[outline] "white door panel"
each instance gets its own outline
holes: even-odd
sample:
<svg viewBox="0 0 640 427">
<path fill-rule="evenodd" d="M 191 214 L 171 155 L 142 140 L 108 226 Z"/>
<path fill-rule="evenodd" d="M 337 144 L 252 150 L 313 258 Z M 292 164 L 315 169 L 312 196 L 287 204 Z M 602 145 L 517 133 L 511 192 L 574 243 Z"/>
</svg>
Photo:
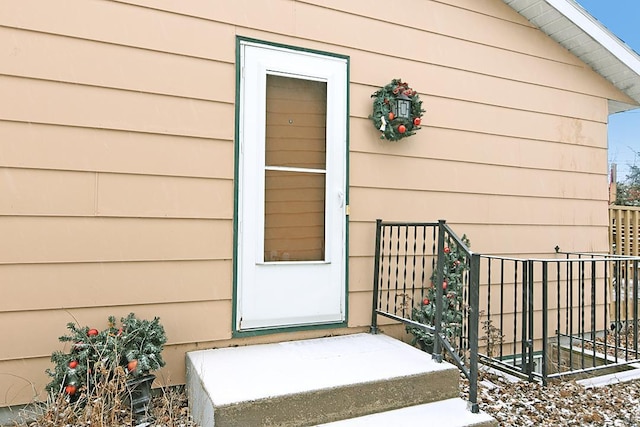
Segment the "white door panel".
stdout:
<svg viewBox="0 0 640 427">
<path fill-rule="evenodd" d="M 239 197 L 238 277 L 236 330 L 245 330 L 340 322 L 345 321 L 345 230 L 347 75 L 345 59 L 243 42 L 241 48 Z"/>
</svg>

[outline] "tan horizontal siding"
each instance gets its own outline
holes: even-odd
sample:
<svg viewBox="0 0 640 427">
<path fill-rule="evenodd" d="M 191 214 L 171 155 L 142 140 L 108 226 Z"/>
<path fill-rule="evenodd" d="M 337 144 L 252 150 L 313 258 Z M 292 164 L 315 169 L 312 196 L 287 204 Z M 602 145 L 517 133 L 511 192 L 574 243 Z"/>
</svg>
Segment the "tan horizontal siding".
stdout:
<svg viewBox="0 0 640 427">
<path fill-rule="evenodd" d="M 4 217 L 0 223 L 0 233 L 6 241 L 11 241 L 12 245 L 0 245 L 0 264 L 27 263 L 75 262 L 174 260 L 199 260 L 232 259 L 232 222 L 227 220 L 104 218 L 32 217 Z"/>
<path fill-rule="evenodd" d="M 484 15 L 484 14 L 523 25 L 529 27 L 534 27 L 524 17 L 518 14 L 514 13 L 512 9 L 505 4 L 491 0 L 433 0 L 437 2 L 443 3 L 480 14 Z"/>
<path fill-rule="evenodd" d="M 460 13 L 475 12 L 471 15 L 478 20 L 482 18 L 493 19 L 494 24 L 500 20 L 517 23 L 528 28 L 534 27 L 523 17 L 514 13 L 512 9 L 503 4 L 488 0 L 447 0 L 443 1 L 419 0 L 413 0 L 404 2 L 403 13 L 394 14 L 394 22 L 402 26 L 417 27 L 415 16 L 425 14 L 425 27 L 429 28 L 441 24 L 440 30 L 452 32 L 448 34 L 455 37 L 463 37 L 454 31 L 464 31 L 469 24 L 478 25 L 473 20 L 463 21 L 463 25 L 458 25 L 453 21 L 448 27 L 439 21 L 445 18 L 454 19 L 462 19 Z M 212 2 L 175 2 L 171 0 L 118 0 L 124 3 L 135 4 L 153 8 L 215 20 L 220 20 L 234 23 L 241 26 L 265 26 L 261 29 L 282 31 L 294 29 L 286 23 L 281 27 L 267 27 L 272 20 L 266 18 L 282 19 L 282 16 L 294 18 L 291 10 L 284 7 L 288 2 L 281 1 L 273 2 L 273 11 L 267 10 L 268 15 L 260 15 L 254 10 L 236 9 L 226 8 L 221 10 Z M 351 14 L 370 17 L 387 21 L 389 17 L 385 12 L 386 8 L 373 8 L 370 0 L 352 0 L 348 2 L 342 2 L 338 0 L 299 0 L 298 3 L 305 3 L 314 6 L 337 10 Z M 468 31 L 468 37 L 480 39 L 491 36 Z M 436 16 L 426 16 L 430 12 Z M 497 44 L 501 40 L 492 40 Z M 501 43 L 509 43 L 502 39 Z M 489 40 L 484 41 L 489 44 Z"/>
<path fill-rule="evenodd" d="M 34 169 L 0 168 L 0 215 L 93 215 L 95 207 L 95 197 L 96 177 L 94 173 L 58 171 L 49 171 Z M 47 191 L 42 191 L 44 187 Z"/>
<path fill-rule="evenodd" d="M 607 212 L 602 208 L 604 201 L 584 200 L 574 200 L 562 197 L 555 199 L 514 195 L 486 194 L 446 191 L 418 191 L 398 189 L 362 188 L 350 188 L 350 221 L 364 221 L 373 218 L 382 218 L 386 220 L 404 221 L 417 219 L 424 220 L 436 220 L 442 218 L 455 223 L 468 221 L 472 210 L 474 221 L 489 225 L 519 224 L 524 225 L 560 225 L 603 226 L 607 224 Z M 410 218 L 407 213 L 407 206 L 411 206 Z"/>
<path fill-rule="evenodd" d="M 233 181 L 209 179 L 126 175 L 122 174 L 99 174 L 97 185 L 98 193 L 97 214 L 107 216 L 142 217 L 215 218 L 233 220 L 233 204 L 228 202 L 233 199 Z"/>
<path fill-rule="evenodd" d="M 0 141 L 0 166 L 17 167 L 36 169 L 52 169 L 174 176 L 187 176 L 209 178 L 233 178 L 233 142 L 229 140 L 208 139 L 146 133 L 40 124 L 24 122 L 10 122 L 0 120 L 0 131 L 4 137 Z M 213 164 L 211 159 L 220 159 Z"/>
<path fill-rule="evenodd" d="M 351 178 L 350 185 L 354 187 L 370 187 L 386 189 L 417 190 L 426 191 L 430 190 L 484 194 L 492 194 L 537 197 L 597 200 L 604 201 L 608 200 L 605 174 L 600 175 L 549 170 L 540 170 L 456 162 L 412 158 L 360 153 L 351 153 Z"/>
<path fill-rule="evenodd" d="M 413 28 L 400 27 L 394 23 L 380 21 L 350 13 L 345 13 L 312 5 L 281 0 L 267 8 L 257 8 L 248 15 L 239 8 L 221 8 L 212 3 L 209 7 L 209 13 L 216 12 L 215 21 L 204 13 L 195 17 L 113 2 L 97 5 L 88 5 L 76 0 L 66 0 L 78 13 L 78 18 L 66 16 L 64 21 L 52 19 L 44 20 L 39 16 L 55 16 L 59 12 L 52 6 L 50 11 L 38 6 L 39 13 L 15 13 L 16 4 L 12 3 L 3 6 L 7 14 L 13 13 L 6 25 L 109 42 L 187 55 L 233 62 L 234 52 L 232 48 L 235 24 L 248 36 L 256 35 L 256 31 L 265 31 L 260 38 L 291 43 L 292 38 L 299 38 L 299 44 L 327 49 L 327 43 L 346 55 L 345 48 L 375 52 L 385 55 L 377 59 L 378 66 L 373 69 L 367 65 L 363 72 L 376 84 L 375 71 L 384 73 L 388 61 L 395 62 L 399 58 L 442 65 L 451 68 L 464 69 L 480 73 L 594 94 L 621 98 L 621 93 L 603 79 L 595 84 L 593 72 L 587 67 L 567 64 L 526 54 Z M 129 20 L 134 27 L 141 27 L 138 22 L 146 22 L 145 31 L 129 31 L 126 43 L 121 40 L 122 34 L 113 34 L 111 26 L 102 24 L 109 22 L 108 17 L 126 26 Z M 94 14 L 98 11 L 103 21 L 88 26 L 86 20 L 79 18 L 87 7 Z M 382 34 L 393 33 L 394 37 L 378 38 L 374 49 L 368 34 Z M 362 62 L 354 61 L 352 65 L 353 79 L 359 82 L 358 71 Z M 395 39 L 420 40 L 421 49 L 415 49 L 416 43 L 397 44 Z M 278 14 L 278 7 L 283 7 L 275 24 L 266 18 L 272 13 Z M 326 25 L 315 25 L 319 22 L 331 22 L 332 32 L 326 32 Z M 30 0 L 21 4 L 27 10 L 37 4 Z M 192 38 L 180 37 L 170 38 L 168 34 L 191 34 Z M 368 32 L 352 31 L 357 26 L 368 27 Z M 281 19 L 294 9 L 291 22 Z M 549 48 L 567 55 L 565 50 L 555 45 Z M 193 43 L 193 41 L 216 40 L 215 44 Z M 511 30 L 521 28 L 521 24 L 511 24 Z M 464 14 L 469 15 L 469 11 L 461 10 Z M 386 74 L 382 80 L 389 80 Z M 218 34 L 211 33 L 218 29 Z"/>
<path fill-rule="evenodd" d="M 431 99 L 436 98 L 474 103 L 487 106 L 513 108 L 513 109 L 568 117 L 603 123 L 607 122 L 606 109 L 601 108 L 607 100 L 590 95 L 517 81 L 478 74 L 467 71 L 450 69 L 441 67 L 408 62 L 402 65 L 403 70 L 408 70 L 403 75 L 416 74 L 409 82 L 414 89 L 419 90 L 424 109 L 430 114 L 433 109 Z M 351 103 L 351 114 L 358 117 L 368 117 L 371 111 L 372 102 L 369 95 L 378 90 L 378 86 L 354 84 L 351 88 L 351 94 L 354 102 Z M 379 81 L 380 85 L 385 81 Z"/>
<path fill-rule="evenodd" d="M 349 310 L 349 316 L 348 323 L 350 327 L 355 327 L 369 325 L 371 324 L 371 317 L 372 295 L 370 291 L 366 292 L 350 292 L 348 300 Z M 390 323 L 389 319 L 384 319 L 381 323 L 386 324 Z"/>
<path fill-rule="evenodd" d="M 605 148 L 602 141 L 606 141 L 607 128 L 605 123 L 581 120 L 573 118 L 506 108 L 442 98 L 425 97 L 426 105 L 429 109 L 429 113 L 424 119 L 426 126 L 430 126 L 498 135 L 550 141 L 573 143 L 581 145 L 595 146 Z"/>
<path fill-rule="evenodd" d="M 235 37 L 236 29 L 230 25 L 212 25 L 209 21 L 176 14 L 165 14 L 149 8 L 136 7 L 113 1 L 87 2 L 83 0 L 64 0 L 58 3 L 44 2 L 37 0 L 8 0 L 0 3 L 0 14 L 4 26 L 36 31 L 141 48 L 233 63 L 235 56 L 235 43 L 227 43 Z M 256 8 L 261 14 L 267 9 Z M 228 7 L 216 7 L 221 11 Z"/>
<path fill-rule="evenodd" d="M 24 264 L 0 265 L 0 283 L 3 290 L 3 296 L 0 300 L 0 311 L 54 310 L 60 308 L 119 307 L 125 300 L 129 304 L 137 305 L 203 301 L 232 300 L 232 264 L 230 260 L 206 260 L 201 261 L 124 262 L 61 264 Z"/>
<path fill-rule="evenodd" d="M 349 288 L 349 292 L 367 292 L 372 290 L 373 278 L 374 259 L 373 256 L 369 257 L 362 257 L 350 256 L 348 265 L 349 267 L 349 275 L 348 280 Z"/>
<path fill-rule="evenodd" d="M 210 61 L 115 45 L 21 30 L 0 28 L 0 44 L 5 41 L 7 49 L 16 44 L 21 47 L 15 61 L 6 61 L 0 65 L 0 74 L 25 76 L 108 87 L 226 102 L 232 102 L 234 98 L 234 85 L 216 85 L 212 75 L 230 81 L 235 77 L 233 64 Z M 405 73 L 416 74 L 411 83 L 416 87 L 429 88 L 428 94 L 460 99 L 465 99 L 517 108 L 525 101 L 531 109 L 532 102 L 537 104 L 537 111 L 559 110 L 559 114 L 584 110 L 580 116 L 591 119 L 597 110 L 589 105 L 602 100 L 579 94 L 572 94 L 556 89 L 513 81 L 508 81 L 495 77 L 407 60 L 402 66 Z M 53 58 L 47 67 L 40 67 L 38 62 L 45 54 Z M 367 87 L 362 90 L 370 91 L 372 87 Z M 439 85 L 430 85 L 437 80 Z M 358 85 L 351 90 L 358 91 Z M 498 85 L 502 90 L 495 90 Z"/>
<path fill-rule="evenodd" d="M 474 251 L 486 254 L 499 254 L 516 256 L 523 253 L 554 254 L 554 248 L 557 244 L 564 251 L 607 252 L 607 225 L 597 226 L 575 226 L 499 225 L 471 224 L 453 223 L 449 224 L 457 235 L 465 234 L 469 237 Z M 350 256 L 374 256 L 375 222 L 351 222 L 350 226 L 349 249 Z"/>
<path fill-rule="evenodd" d="M 212 75 L 232 82 L 235 77 L 235 68 L 233 63 L 212 61 L 204 59 L 134 48 L 126 46 L 18 29 L 0 27 L 0 49 L 9 50 L 17 46 L 11 61 L 0 61 L 0 74 L 19 76 L 115 88 L 152 93 L 225 102 L 233 102 L 235 95 L 234 85 L 218 85 Z M 47 66 L 42 68 L 42 58 L 47 58 Z"/>
<path fill-rule="evenodd" d="M 47 397 L 44 388 L 50 381 L 49 377 L 45 373 L 45 369 L 53 369 L 53 365 L 50 361 L 50 355 L 46 357 L 34 358 L 21 358 L 10 360 L 0 360 L 0 407 L 19 405 L 36 401 L 45 401 Z"/>
<path fill-rule="evenodd" d="M 603 160 L 607 158 L 607 149 L 603 147 L 596 147 L 488 134 L 452 129 L 429 127 L 427 123 L 408 143 L 391 144 L 380 139 L 364 138 L 352 138 L 350 146 L 351 152 L 361 152 L 449 161 L 475 163 L 500 166 L 511 166 L 532 169 L 561 170 L 568 172 L 579 172 L 604 175 L 606 171 L 602 168 Z M 376 131 L 370 121 L 352 120 L 352 130 L 365 135 Z"/>
<path fill-rule="evenodd" d="M 0 119 L 5 120 L 76 126 L 83 127 L 116 129 L 221 139 L 233 139 L 234 108 L 232 104 L 219 103 L 101 88 L 15 77 L 0 76 L 0 90 L 8 99 L 12 99 L 12 103 L 0 103 Z"/>
<path fill-rule="evenodd" d="M 272 18 L 281 22 L 289 16 L 294 21 L 310 14 L 317 16 L 316 22 L 331 22 L 337 16 L 347 21 L 356 17 L 414 30 L 438 34 L 453 38 L 525 53 L 533 56 L 548 57 L 557 61 L 581 65 L 578 59 L 561 49 L 549 38 L 538 32 L 522 17 L 505 5 L 485 0 L 482 5 L 472 4 L 459 5 L 436 1 L 414 0 L 404 2 L 402 10 L 394 15 L 393 23 L 389 21 L 388 9 L 373 7 L 369 0 L 342 2 L 338 0 L 312 1 L 304 0 L 296 2 L 300 5 L 293 9 L 283 1 L 275 2 L 262 16 L 254 10 L 245 14 L 244 8 L 226 8 L 222 11 L 214 3 L 198 2 L 177 3 L 170 1 L 142 0 L 122 1 L 158 9 L 266 31 L 291 35 L 304 35 L 304 30 L 286 23 L 279 27 L 274 27 Z M 390 37 L 385 40 L 377 40 L 396 52 L 400 45 L 393 43 L 395 37 Z M 334 22 L 331 27 L 347 30 L 352 23 Z M 338 44 L 344 44 L 344 34 L 340 33 Z M 415 16 L 424 16 L 418 23 Z M 321 40 L 322 38 L 306 36 L 307 38 Z M 536 38 L 536 43 L 531 43 L 532 38 Z M 472 13 L 474 9 L 482 13 Z"/>
<path fill-rule="evenodd" d="M 6 360 L 46 356 L 55 350 L 62 350 L 63 345 L 58 342 L 58 337 L 66 333 L 66 324 L 71 322 L 101 329 L 107 328 L 107 317 L 113 315 L 118 318 L 125 316 L 130 312 L 135 312 L 138 317 L 148 319 L 159 316 L 166 332 L 168 344 L 193 343 L 211 340 L 222 340 L 231 338 L 231 300 L 164 304 L 132 305 L 116 307 L 98 307 L 58 310 L 48 310 L 24 312 L 0 312 L 0 337 L 14 345 L 0 347 L 0 360 Z M 229 321 L 208 321 L 215 316 Z M 37 337 L 37 339 L 24 340 L 19 337 Z M 20 329 L 14 326 L 21 325 Z"/>
<path fill-rule="evenodd" d="M 403 52 L 387 51 L 380 51 L 374 48 L 375 44 L 354 47 L 348 44 L 329 45 L 297 35 L 293 38 L 286 36 L 249 29 L 242 29 L 239 35 L 275 42 L 335 52 L 351 56 L 351 78 L 352 82 L 378 87 L 385 84 L 406 66 L 411 71 L 411 63 L 437 65 L 448 69 L 465 70 L 476 74 L 487 75 L 504 79 L 590 95 L 615 99 L 623 98 L 627 102 L 634 103 L 631 99 L 625 97 L 612 85 L 603 79 L 594 75 L 592 70 L 498 49 L 465 41 L 451 40 L 443 36 L 433 35 L 419 38 L 424 46 L 437 46 L 437 56 L 433 50 L 417 51 L 408 56 L 401 56 Z M 420 80 L 420 72 L 413 72 L 402 72 L 401 77 L 413 85 L 415 81 Z M 403 39 L 411 39 L 418 36 L 407 34 Z M 431 81 L 430 86 L 439 83 Z M 455 57 L 450 52 L 456 52 Z M 502 65 L 509 64 L 509 68 Z"/>
<path fill-rule="evenodd" d="M 0 201 L 0 215 L 47 215 L 88 216 L 97 215 L 108 216 L 181 218 L 216 218 L 232 220 L 233 215 L 233 205 L 227 202 L 233 199 L 233 182 L 229 180 L 171 177 L 163 177 L 139 175 L 82 173 L 61 171 L 0 168 L 0 194 L 4 194 Z M 47 188 L 47 192 L 41 192 L 42 188 Z"/>
<path fill-rule="evenodd" d="M 454 38 L 542 57 L 572 64 L 580 64 L 579 60 L 568 52 L 558 49 L 554 41 L 538 31 L 520 15 L 514 14 L 512 9 L 504 4 L 491 1 L 469 2 L 457 5 L 453 2 L 439 1 L 411 0 L 403 3 L 402 12 L 393 15 L 393 22 L 399 25 L 416 28 L 426 28 L 431 32 Z M 358 0 L 346 2 L 338 0 L 324 0 L 319 2 L 312 0 L 301 0 L 311 5 L 319 3 L 324 7 L 372 18 L 382 21 L 389 21 L 389 9 L 372 7 L 370 0 Z M 425 17 L 417 23 L 415 16 Z M 535 43 L 530 42 L 534 39 Z"/>
<path fill-rule="evenodd" d="M 0 28 L 0 48 L 3 40 L 6 48 L 17 45 L 21 47 L 15 61 L 6 61 L 0 64 L 0 74 L 30 77 L 137 91 L 227 102 L 234 102 L 234 85 L 216 85 L 217 79 L 234 80 L 234 64 L 218 62 L 67 37 L 15 29 Z M 590 107 L 594 103 L 603 101 L 592 97 L 538 85 L 506 80 L 496 77 L 412 61 L 403 61 L 403 72 L 414 76 L 411 81 L 415 87 L 430 88 L 426 93 L 450 98 L 465 99 L 517 108 L 526 103 L 528 108 L 536 104 L 536 111 L 557 111 L 562 115 L 571 112 L 585 118 L 603 120 L 592 116 L 600 109 Z M 374 60 L 376 54 L 360 52 L 362 59 L 358 63 Z M 40 67 L 38 60 L 47 55 L 52 58 L 47 67 Z M 366 87 L 359 90 L 371 91 L 373 87 Z M 355 85 L 351 91 L 358 91 L 359 86 Z M 440 84 L 431 85 L 435 80 Z"/>
<path fill-rule="evenodd" d="M 355 151 L 397 155 L 409 157 L 419 156 L 441 158 L 448 160 L 466 160 L 488 164 L 521 166 L 539 169 L 559 169 L 573 172 L 580 171 L 604 174 L 603 163 L 607 158 L 606 140 L 607 128 L 605 124 L 532 113 L 516 112 L 511 114 L 492 107 L 477 107 L 471 104 L 457 104 L 454 109 L 446 108 L 451 116 L 445 116 L 446 112 L 435 114 L 426 113 L 422 127 L 410 140 L 394 143 L 380 139 L 380 133 L 367 118 L 351 118 L 351 132 L 357 136 L 352 138 Z M 500 127 L 500 117 L 509 118 L 516 120 L 528 120 L 543 127 L 533 129 L 521 124 Z M 472 114 L 475 109 L 485 118 L 454 117 L 453 112 L 466 111 Z M 484 152 L 475 158 L 475 152 Z M 451 151 L 452 157 L 446 157 Z"/>
</svg>

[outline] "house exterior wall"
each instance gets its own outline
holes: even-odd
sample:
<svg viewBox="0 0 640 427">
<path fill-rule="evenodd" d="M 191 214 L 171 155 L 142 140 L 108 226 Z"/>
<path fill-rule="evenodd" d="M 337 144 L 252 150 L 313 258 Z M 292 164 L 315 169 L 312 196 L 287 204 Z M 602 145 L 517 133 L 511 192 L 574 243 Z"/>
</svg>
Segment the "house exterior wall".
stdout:
<svg viewBox="0 0 640 427">
<path fill-rule="evenodd" d="M 64 1 L 8 0 L 0 3 L 0 92 L 0 312 L 0 407 L 27 402 L 48 382 L 44 372 L 68 321 L 103 327 L 108 315 L 160 316 L 170 340 L 164 354 L 169 366 L 160 374 L 167 383 L 184 382 L 184 353 L 192 349 L 326 335 L 326 330 L 233 339 L 231 317 L 233 306 L 234 133 L 236 35 L 350 56 L 350 118 L 349 327 L 333 333 L 363 330 L 369 325 L 375 220 L 447 220 L 460 234 L 467 233 L 475 251 L 506 254 L 549 254 L 556 244 L 564 249 L 607 251 L 607 98 L 631 101 L 499 0 L 408 0 L 400 11 L 366 0 L 179 1 L 175 0 Z M 383 142 L 369 120 L 371 93 L 398 76 L 419 92 L 426 111 L 421 132 L 411 138 L 395 143 Z"/>
</svg>

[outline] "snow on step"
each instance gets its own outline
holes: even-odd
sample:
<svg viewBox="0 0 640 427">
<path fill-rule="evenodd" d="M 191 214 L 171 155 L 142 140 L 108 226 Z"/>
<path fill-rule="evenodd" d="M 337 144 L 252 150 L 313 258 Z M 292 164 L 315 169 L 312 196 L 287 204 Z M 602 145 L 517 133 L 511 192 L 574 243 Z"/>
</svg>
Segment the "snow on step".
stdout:
<svg viewBox="0 0 640 427">
<path fill-rule="evenodd" d="M 636 369 L 632 369 L 599 376 L 578 380 L 575 382 L 586 388 L 602 387 L 603 386 L 621 383 L 640 379 L 640 369 L 637 369 L 640 365 L 638 364 L 629 364 Z"/>
<path fill-rule="evenodd" d="M 192 413 L 200 425 L 212 426 L 216 423 L 223 426 L 244 425 L 285 425 L 290 426 L 307 425 L 355 417 L 361 415 L 458 396 L 458 370 L 450 363 L 435 363 L 430 355 L 393 338 L 384 335 L 356 334 L 341 336 L 279 343 L 196 351 L 187 353 L 187 383 Z"/>
<path fill-rule="evenodd" d="M 445 400 L 388 411 L 320 425 L 316 427 L 412 427 L 426 425 L 454 427 L 480 427 L 497 425 L 496 421 L 489 415 L 485 413 L 474 414 L 467 410 L 467 403 L 458 397 Z"/>
</svg>

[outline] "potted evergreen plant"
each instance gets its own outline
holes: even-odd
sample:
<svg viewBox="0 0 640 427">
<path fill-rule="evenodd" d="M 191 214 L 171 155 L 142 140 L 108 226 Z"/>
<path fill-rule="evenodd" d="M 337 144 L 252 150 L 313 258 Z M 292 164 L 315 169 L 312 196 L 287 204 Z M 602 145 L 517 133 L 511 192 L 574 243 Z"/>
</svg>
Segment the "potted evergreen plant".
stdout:
<svg viewBox="0 0 640 427">
<path fill-rule="evenodd" d="M 110 391 L 108 397 L 129 402 L 134 416 L 140 423 L 146 419 L 151 396 L 150 392 L 155 376 L 152 372 L 166 365 L 161 355 L 167 336 L 157 317 L 150 321 L 138 319 L 132 312 L 126 317 L 122 318 L 119 326 L 114 316 L 109 316 L 107 327 L 102 330 L 86 327 L 80 327 L 73 323 L 67 324 L 69 333 L 60 337 L 59 341 L 71 344 L 67 352 L 53 351 L 51 359 L 55 366 L 53 370 L 47 368 L 47 373 L 52 379 L 45 389 L 52 393 L 63 393 L 69 401 L 78 403 L 78 407 L 82 407 L 90 397 L 96 394 L 97 389 Z"/>
</svg>

